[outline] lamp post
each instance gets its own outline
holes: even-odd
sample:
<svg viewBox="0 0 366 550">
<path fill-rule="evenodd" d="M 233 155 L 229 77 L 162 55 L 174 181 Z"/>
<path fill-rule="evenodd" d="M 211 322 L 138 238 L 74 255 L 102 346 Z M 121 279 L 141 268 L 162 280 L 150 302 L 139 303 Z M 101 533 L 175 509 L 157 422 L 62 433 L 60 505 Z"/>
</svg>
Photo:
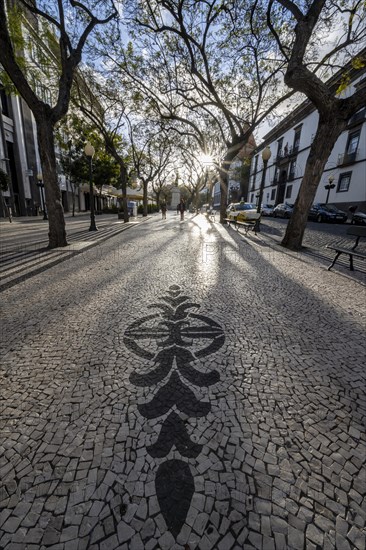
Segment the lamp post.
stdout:
<svg viewBox="0 0 366 550">
<path fill-rule="evenodd" d="M 90 142 L 87 142 L 84 149 L 84 154 L 88 157 L 89 163 L 89 176 L 90 192 L 89 190 L 90 198 L 90 224 L 89 231 L 96 231 L 98 230 L 96 226 L 95 220 L 94 199 L 93 189 L 92 172 L 92 159 L 95 153 L 95 149 Z"/>
<path fill-rule="evenodd" d="M 260 187 L 257 206 L 257 213 L 261 213 L 261 206 L 262 202 L 265 179 L 267 167 L 268 162 L 271 156 L 271 152 L 270 148 L 267 146 L 262 150 L 263 169 Z M 258 217 L 257 224 L 257 231 L 260 231 L 260 226 L 259 219 Z"/>
<path fill-rule="evenodd" d="M 43 208 L 43 220 L 48 220 L 47 212 L 46 209 L 45 198 L 43 190 L 44 188 L 43 177 L 41 173 L 38 173 L 37 176 L 37 185 L 40 189 L 41 195 L 42 204 Z"/>
<path fill-rule="evenodd" d="M 334 180 L 334 176 L 332 175 L 331 174 L 328 178 L 328 184 L 325 185 L 325 189 L 327 190 L 326 202 L 324 203 L 327 204 L 329 199 L 330 190 L 334 188 L 335 187 Z"/>
</svg>

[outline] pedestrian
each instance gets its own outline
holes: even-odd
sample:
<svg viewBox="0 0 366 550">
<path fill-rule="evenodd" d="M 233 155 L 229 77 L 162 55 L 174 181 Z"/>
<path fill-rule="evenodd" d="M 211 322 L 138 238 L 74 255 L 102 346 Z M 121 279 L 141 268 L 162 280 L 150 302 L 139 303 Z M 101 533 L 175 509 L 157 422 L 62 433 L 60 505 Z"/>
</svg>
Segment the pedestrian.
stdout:
<svg viewBox="0 0 366 550">
<path fill-rule="evenodd" d="M 184 214 L 186 207 L 185 208 L 185 203 L 183 198 L 181 198 L 180 202 L 177 206 L 177 212 L 180 212 L 180 220 L 183 221 L 184 219 Z"/>
<path fill-rule="evenodd" d="M 166 219 L 166 215 L 167 207 L 165 202 L 163 202 L 162 201 L 161 206 L 162 219 Z"/>
</svg>

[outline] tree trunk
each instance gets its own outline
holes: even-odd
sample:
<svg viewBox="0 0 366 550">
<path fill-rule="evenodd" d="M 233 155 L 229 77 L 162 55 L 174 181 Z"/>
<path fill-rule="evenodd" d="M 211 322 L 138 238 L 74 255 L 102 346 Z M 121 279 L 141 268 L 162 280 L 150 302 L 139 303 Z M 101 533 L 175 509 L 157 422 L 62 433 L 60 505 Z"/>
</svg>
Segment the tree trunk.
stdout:
<svg viewBox="0 0 366 550">
<path fill-rule="evenodd" d="M 143 216 L 146 217 L 148 213 L 147 202 L 147 192 L 148 182 L 143 181 Z"/>
<path fill-rule="evenodd" d="M 227 170 L 222 167 L 219 168 L 220 186 L 221 190 L 220 201 L 220 223 L 225 223 L 226 213 L 227 208 L 228 186 L 228 174 Z"/>
<path fill-rule="evenodd" d="M 232 161 L 236 154 L 228 151 L 223 160 L 219 168 L 220 186 L 221 190 L 220 201 L 220 223 L 225 223 L 224 221 L 226 217 L 226 213 L 228 201 L 228 179 L 229 169 Z"/>
<path fill-rule="evenodd" d="M 49 241 L 48 248 L 64 247 L 68 245 L 66 237 L 64 213 L 61 201 L 61 193 L 59 188 L 56 167 L 56 163 L 53 128 L 48 119 L 42 115 L 35 115 L 37 126 L 37 134 L 39 150 L 45 194 L 45 200 L 47 208 L 49 221 Z"/>
<path fill-rule="evenodd" d="M 73 185 L 71 181 L 70 182 L 71 187 L 72 201 L 72 217 L 75 217 L 75 190 Z"/>
<path fill-rule="evenodd" d="M 117 156 L 114 158 L 118 159 L 119 164 L 120 168 L 120 177 L 122 193 L 123 215 L 124 223 L 128 223 L 129 221 L 128 208 L 127 201 L 127 173 L 126 168 L 123 162 Z"/>
<path fill-rule="evenodd" d="M 307 161 L 304 175 L 295 204 L 293 213 L 289 221 L 284 238 L 281 243 L 283 247 L 293 250 L 301 250 L 303 238 L 308 219 L 308 213 L 313 203 L 318 186 L 323 174 L 324 168 L 335 143 L 339 136 L 346 127 L 348 121 L 337 117 L 336 109 L 332 116 L 323 117 L 320 115 L 317 131 Z"/>
</svg>

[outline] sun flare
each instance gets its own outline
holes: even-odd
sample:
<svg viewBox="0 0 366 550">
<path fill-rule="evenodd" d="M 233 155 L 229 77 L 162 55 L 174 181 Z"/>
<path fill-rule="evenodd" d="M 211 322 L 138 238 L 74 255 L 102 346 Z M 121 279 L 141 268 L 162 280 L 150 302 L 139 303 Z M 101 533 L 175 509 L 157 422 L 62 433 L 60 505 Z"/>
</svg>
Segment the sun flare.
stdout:
<svg viewBox="0 0 366 550">
<path fill-rule="evenodd" d="M 202 154 L 198 157 L 200 162 L 201 163 L 205 165 L 210 165 L 214 163 L 214 161 L 211 155 L 206 154 Z"/>
</svg>

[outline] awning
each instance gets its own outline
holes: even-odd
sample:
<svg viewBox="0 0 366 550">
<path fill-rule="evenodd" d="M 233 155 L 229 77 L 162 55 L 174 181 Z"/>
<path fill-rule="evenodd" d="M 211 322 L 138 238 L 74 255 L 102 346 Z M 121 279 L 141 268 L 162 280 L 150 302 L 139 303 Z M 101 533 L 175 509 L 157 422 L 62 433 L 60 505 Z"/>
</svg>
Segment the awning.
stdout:
<svg viewBox="0 0 366 550">
<path fill-rule="evenodd" d="M 119 195 L 115 191 L 103 188 L 102 187 L 102 191 L 95 186 L 93 186 L 93 194 L 99 196 L 117 196 Z M 88 184 L 82 184 L 84 185 L 80 186 L 80 191 L 81 191 L 85 193 L 89 193 L 90 191 L 90 185 Z"/>
<path fill-rule="evenodd" d="M 137 194 L 127 194 L 127 200 L 134 200 L 136 201 L 143 200 L 143 195 Z M 124 195 L 120 194 L 117 197 L 117 198 L 122 200 Z"/>
</svg>

